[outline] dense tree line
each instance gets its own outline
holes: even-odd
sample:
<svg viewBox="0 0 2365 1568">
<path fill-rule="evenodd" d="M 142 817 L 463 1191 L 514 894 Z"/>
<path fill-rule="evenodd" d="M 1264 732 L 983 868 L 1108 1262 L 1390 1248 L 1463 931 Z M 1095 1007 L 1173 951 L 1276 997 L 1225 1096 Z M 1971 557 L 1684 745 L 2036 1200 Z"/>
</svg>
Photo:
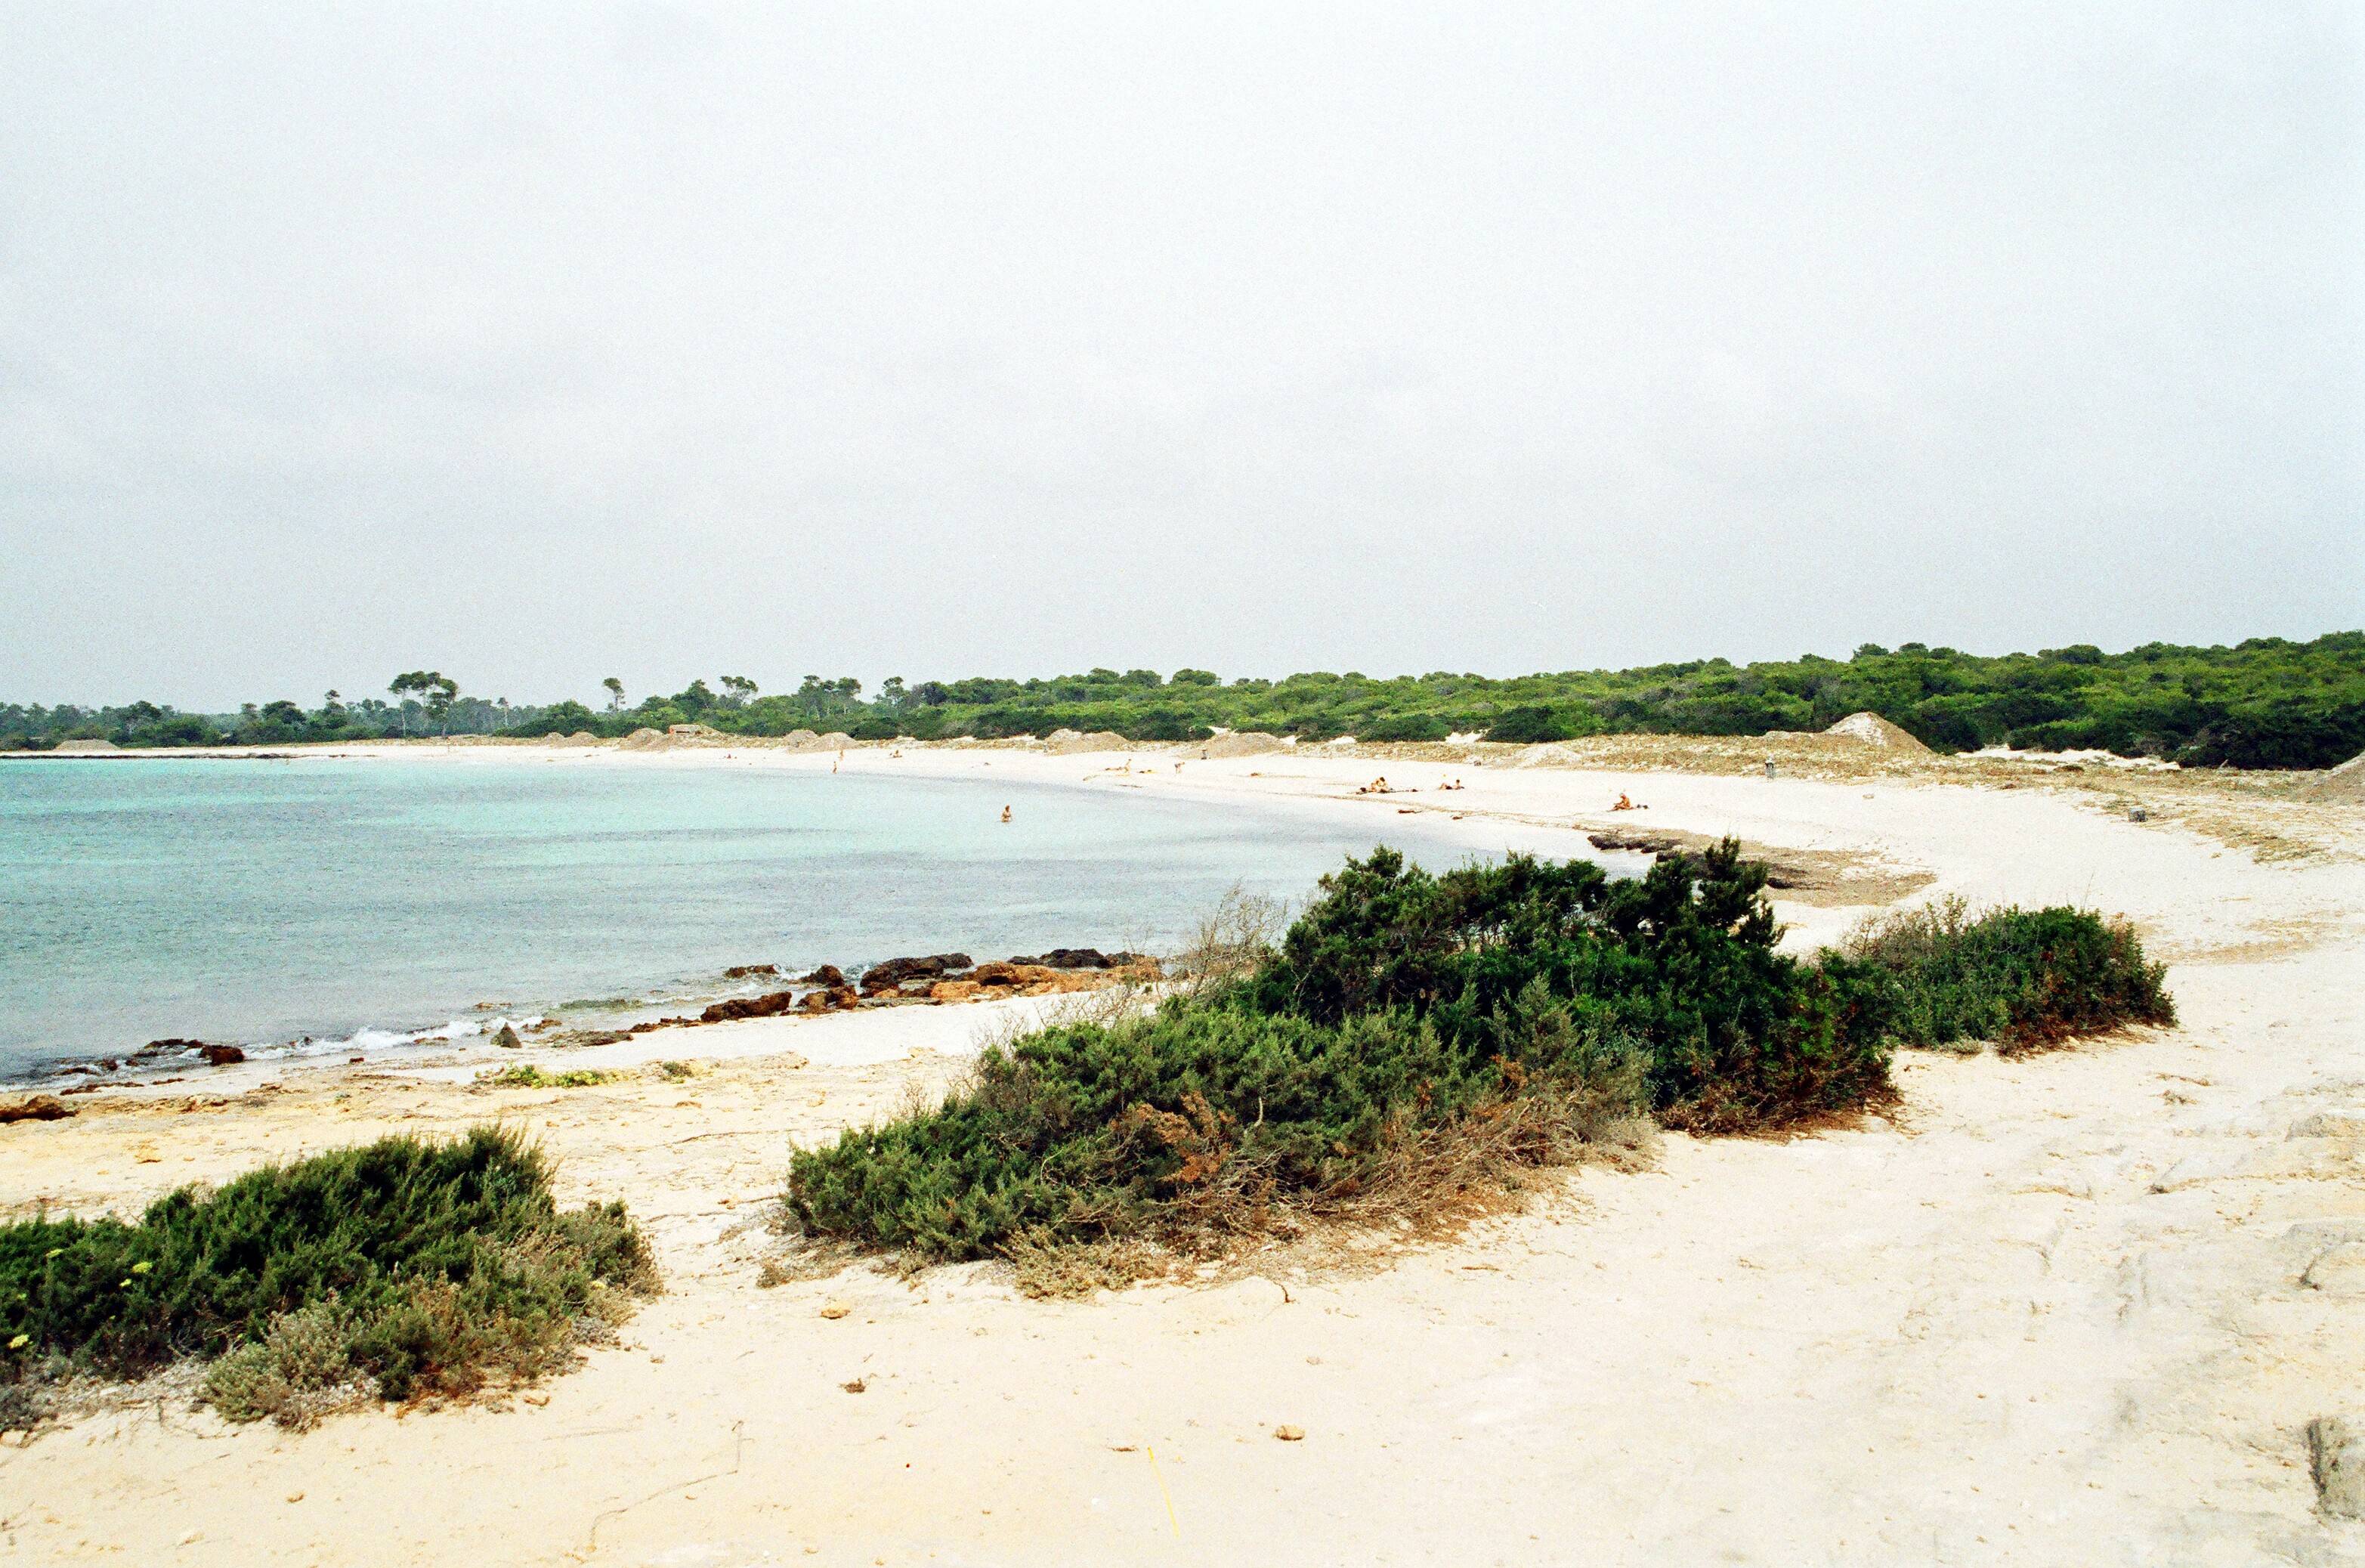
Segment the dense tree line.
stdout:
<svg viewBox="0 0 2365 1568">
<path fill-rule="evenodd" d="M 857 738 L 1041 735 L 1055 730 L 1111 731 L 1138 741 L 1201 739 L 1218 728 L 1267 731 L 1313 740 L 1433 741 L 1462 734 L 1526 743 L 1610 733 L 1743 734 L 1821 729 L 1856 711 L 1875 711 L 1943 752 L 2000 745 L 2046 749 L 2098 748 L 2210 766 L 2320 768 L 2365 751 L 2365 631 L 2298 641 L 2259 637 L 2228 648 L 2150 644 L 2113 655 L 2087 644 L 1988 657 L 1911 642 L 1892 650 L 1867 644 L 1844 660 L 1812 655 L 1740 666 L 1721 658 L 1617 671 L 1577 671 L 1501 678 L 1448 672 L 1381 679 L 1353 672 L 1226 680 L 1205 669 L 1111 671 L 1033 679 L 888 680 L 866 700 L 860 680 L 808 676 L 795 691 L 765 695 L 740 675 L 631 702 L 620 677 L 607 678 L 598 709 L 572 700 L 535 707 L 465 695 L 440 671 L 408 671 L 380 698 L 347 702 L 332 690 L 310 711 L 285 699 L 220 715 L 186 714 L 148 701 L 99 709 L 0 704 L 0 748 L 42 748 L 73 738 L 106 738 L 118 745 L 277 744 L 409 735 L 575 733 L 612 735 L 693 722 L 730 733 L 776 736 L 797 729 L 842 730 Z"/>
</svg>

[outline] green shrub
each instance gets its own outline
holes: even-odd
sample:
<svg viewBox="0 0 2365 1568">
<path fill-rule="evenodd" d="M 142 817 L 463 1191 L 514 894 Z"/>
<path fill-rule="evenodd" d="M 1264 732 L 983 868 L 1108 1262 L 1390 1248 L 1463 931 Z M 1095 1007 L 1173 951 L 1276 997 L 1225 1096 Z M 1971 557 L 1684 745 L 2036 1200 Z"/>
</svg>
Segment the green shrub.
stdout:
<svg viewBox="0 0 2365 1568">
<path fill-rule="evenodd" d="M 1900 1045 L 1956 1049 L 1991 1040 L 2009 1052 L 2037 1047 L 2134 1024 L 2169 1025 L 2176 1021 L 2173 1002 L 2163 987 L 2165 965 L 2146 962 L 2134 930 L 2089 912 L 2057 905 L 2031 912 L 2010 908 L 1975 918 L 1959 897 L 1878 918 L 1851 935 L 1845 955 L 1877 972 L 1889 991 L 1888 1033 Z"/>
<path fill-rule="evenodd" d="M 1496 717 L 1483 736 L 1486 741 L 1514 744 L 1530 744 L 1571 739 L 1576 733 L 1575 728 L 1552 708 L 1539 705 L 1512 707 Z"/>
<path fill-rule="evenodd" d="M 1700 855 L 1665 854 L 1642 879 L 1614 883 L 1591 862 L 1552 864 L 1519 856 L 1432 875 L 1384 848 L 1323 879 L 1319 896 L 1245 974 L 1209 980 L 1145 1018 L 1060 1024 L 984 1051 L 969 1082 L 940 1104 L 793 1156 L 787 1200 L 807 1232 L 931 1260 L 1011 1257 L 1027 1278 L 1061 1278 L 1081 1288 L 1137 1267 L 1145 1239 L 1190 1249 L 1233 1234 L 1266 1234 L 1304 1213 L 1373 1213 L 1417 1220 L 1517 1183 L 1519 1170 L 1628 1142 L 1638 1113 L 1673 1126 L 1718 1133 L 1781 1127 L 1888 1100 L 1889 1047 L 1991 1036 L 2016 1049 L 2135 1022 L 2171 1023 L 2174 1011 L 2132 932 L 2076 910 L 2010 911 L 1972 921 L 1957 903 L 1890 919 L 1814 963 L 1780 954 L 1763 868 L 1728 841 Z"/>
<path fill-rule="evenodd" d="M 1383 715 L 1355 726 L 1359 740 L 1370 742 L 1442 742 L 1450 736 L 1452 727 L 1442 716 L 1434 714 Z"/>
<path fill-rule="evenodd" d="M 620 1204 L 559 1213 L 551 1196 L 547 1160 L 513 1133 L 482 1127 L 449 1143 L 399 1137 L 247 1174 L 210 1193 L 186 1187 L 155 1203 L 138 1222 L 39 1219 L 0 1226 L 1 1381 L 17 1381 L 44 1358 L 62 1357 L 107 1375 L 131 1378 L 183 1357 L 218 1358 L 210 1390 L 234 1417 L 293 1411 L 324 1390 L 364 1383 L 386 1398 L 470 1391 L 494 1377 L 531 1378 L 557 1369 L 587 1326 L 624 1311 L 622 1297 L 654 1286 L 647 1248 Z"/>
<path fill-rule="evenodd" d="M 1709 1130 L 1746 1130 L 1859 1105 L 1887 1093 L 1886 1058 L 1878 1041 L 1883 990 L 1855 966 L 1815 967 L 1775 951 L 1779 931 L 1763 896 L 1767 873 L 1729 841 L 1699 856 L 1664 855 L 1642 879 L 1613 883 L 1593 862 L 1542 863 L 1523 856 L 1433 876 L 1384 848 L 1323 879 L 1322 891 L 1242 993 L 1247 1006 L 1334 1020 L 1373 1007 L 1409 1007 L 1433 1017 L 1448 1037 L 1463 1037 L 1488 1013 L 1539 979 L 1591 1026 L 1633 1040 L 1642 1050 L 1651 1109 L 1670 1125 Z"/>
<path fill-rule="evenodd" d="M 1324 1206 L 1393 1189 L 1391 1175 L 1419 1164 L 1424 1136 L 1455 1128 L 1466 1134 L 1515 1115 L 1533 1146 L 1504 1151 L 1513 1163 L 1565 1156 L 1578 1145 L 1626 1137 L 1641 1094 L 1641 1071 L 1628 1045 L 1586 1029 L 1540 988 L 1488 1018 L 1484 1040 L 1453 1045 L 1405 1008 L 1363 1014 L 1337 1025 L 1175 1001 L 1143 1019 L 1057 1026 L 982 1053 L 970 1087 L 933 1110 L 845 1135 L 835 1146 L 795 1155 L 790 1202 L 806 1229 L 941 1260 L 981 1257 L 1027 1246 L 1253 1228 L 1274 1205 Z"/>
<path fill-rule="evenodd" d="M 792 1159 L 789 1203 L 808 1231 L 947 1260 L 1149 1234 L 1199 1236 L 1244 1226 L 1276 1204 L 1324 1207 L 1392 1186 L 1407 1205 L 1464 1191 L 1469 1166 L 1453 1150 L 1485 1147 L 1491 1169 L 1563 1158 L 1639 1110 L 1704 1130 L 1762 1127 L 1868 1103 L 1888 1093 L 1878 985 L 1857 965 L 1829 973 L 1778 954 L 1762 871 L 1729 843 L 1701 857 L 1667 856 L 1642 880 L 1614 884 L 1592 863 L 1545 864 L 1522 856 L 1433 877 L 1384 848 L 1324 879 L 1321 895 L 1250 977 L 1168 1002 L 1147 1019 L 1056 1025 L 982 1054 L 970 1084 L 934 1110 L 847 1135 Z"/>
<path fill-rule="evenodd" d="M 203 1385 L 207 1401 L 229 1420 L 248 1421 L 269 1417 L 285 1426 L 302 1430 L 337 1409 L 360 1406 L 380 1395 L 378 1382 L 353 1365 L 356 1324 L 339 1301 L 330 1299 L 274 1316 L 261 1339 L 241 1344 L 221 1355 L 208 1366 Z"/>
</svg>

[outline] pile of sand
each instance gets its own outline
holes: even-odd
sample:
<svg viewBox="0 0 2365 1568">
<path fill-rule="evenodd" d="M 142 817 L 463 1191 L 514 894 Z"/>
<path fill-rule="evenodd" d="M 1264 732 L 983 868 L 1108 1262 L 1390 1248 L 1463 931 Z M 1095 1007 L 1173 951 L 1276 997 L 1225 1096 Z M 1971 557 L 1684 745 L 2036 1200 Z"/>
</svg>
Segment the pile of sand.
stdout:
<svg viewBox="0 0 2365 1568">
<path fill-rule="evenodd" d="M 542 744 L 555 747 L 585 747 L 598 745 L 598 738 L 588 732 L 579 731 L 565 735 L 554 734 L 543 737 Z"/>
<path fill-rule="evenodd" d="M 2365 804 L 2365 753 L 2348 761 L 2326 771 L 2321 777 L 2306 787 L 2304 793 L 2312 800 Z"/>
<path fill-rule="evenodd" d="M 689 722 L 669 725 L 667 732 L 669 736 L 683 740 L 718 740 L 726 738 L 723 732 L 701 723 Z"/>
<path fill-rule="evenodd" d="M 1547 743 L 1524 746 L 1510 762 L 1511 767 L 1521 768 L 1548 767 L 1575 767 L 1585 766 L 1586 759 L 1571 748 L 1560 743 Z"/>
<path fill-rule="evenodd" d="M 620 748 L 631 751 L 644 751 L 663 749 L 667 743 L 667 736 L 654 728 L 641 727 L 626 736 L 620 744 Z"/>
<path fill-rule="evenodd" d="M 115 752 L 119 749 L 110 741 L 103 738 L 64 741 L 54 748 L 54 755 L 73 756 L 77 755 L 96 755 Z"/>
<path fill-rule="evenodd" d="M 1896 724 L 1869 711 L 1863 710 L 1834 723 L 1822 733 L 1829 735 L 1853 738 L 1881 748 L 1914 755 L 1933 755 L 1929 747 Z"/>
<path fill-rule="evenodd" d="M 846 732 L 834 731 L 819 736 L 819 748 L 828 750 L 841 750 L 853 745 L 853 739 Z"/>
<path fill-rule="evenodd" d="M 1251 731 L 1218 734 L 1201 745 L 1202 755 L 1208 758 L 1266 755 L 1286 749 L 1288 743 L 1283 738 L 1268 733 Z"/>
<path fill-rule="evenodd" d="M 1131 748 L 1134 743 L 1113 732 L 1104 731 L 1080 733 L 1070 730 L 1059 730 L 1053 733 L 1045 742 L 1046 749 L 1054 754 L 1122 751 Z"/>
</svg>

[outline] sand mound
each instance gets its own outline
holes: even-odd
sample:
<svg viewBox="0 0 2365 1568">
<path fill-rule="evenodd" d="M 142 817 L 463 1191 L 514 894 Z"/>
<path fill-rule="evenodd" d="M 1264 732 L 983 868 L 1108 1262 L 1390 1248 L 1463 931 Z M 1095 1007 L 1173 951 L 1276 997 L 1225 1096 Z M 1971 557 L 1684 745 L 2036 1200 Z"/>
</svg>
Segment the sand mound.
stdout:
<svg viewBox="0 0 2365 1568">
<path fill-rule="evenodd" d="M 1520 768 L 1549 767 L 1574 767 L 1583 766 L 1586 759 L 1566 745 L 1557 743 L 1546 743 L 1524 746 L 1509 765 Z"/>
<path fill-rule="evenodd" d="M 718 740 L 726 738 L 723 732 L 701 723 L 689 722 L 668 725 L 667 733 L 669 736 L 680 740 Z"/>
<path fill-rule="evenodd" d="M 1283 738 L 1266 732 L 1239 732 L 1217 735 L 1202 744 L 1201 750 L 1204 756 L 1210 758 L 1266 755 L 1286 749 L 1286 743 Z"/>
<path fill-rule="evenodd" d="M 119 749 L 112 742 L 103 738 L 62 742 L 54 748 L 54 755 L 96 755 L 115 752 Z"/>
<path fill-rule="evenodd" d="M 549 734 L 541 738 L 540 744 L 553 747 L 581 747 L 596 745 L 598 739 L 588 732 L 577 731 L 571 734 Z"/>
<path fill-rule="evenodd" d="M 2314 800 L 2365 804 L 2365 753 L 2326 771 L 2304 789 L 2305 795 Z"/>
<path fill-rule="evenodd" d="M 1882 748 L 1917 755 L 1933 755 L 1927 746 L 1900 727 L 1871 711 L 1864 710 L 1832 724 L 1823 734 L 1854 738 Z"/>
<path fill-rule="evenodd" d="M 822 749 L 840 750 L 851 745 L 854 740 L 846 732 L 834 731 L 819 736 L 819 745 Z"/>
<path fill-rule="evenodd" d="M 1113 732 L 1104 731 L 1086 733 L 1064 730 L 1056 732 L 1045 741 L 1047 749 L 1055 754 L 1120 751 L 1129 749 L 1133 744 Z"/>
<path fill-rule="evenodd" d="M 667 736 L 654 728 L 641 727 L 626 736 L 620 744 L 621 749 L 637 751 L 661 749 L 667 745 Z"/>
</svg>

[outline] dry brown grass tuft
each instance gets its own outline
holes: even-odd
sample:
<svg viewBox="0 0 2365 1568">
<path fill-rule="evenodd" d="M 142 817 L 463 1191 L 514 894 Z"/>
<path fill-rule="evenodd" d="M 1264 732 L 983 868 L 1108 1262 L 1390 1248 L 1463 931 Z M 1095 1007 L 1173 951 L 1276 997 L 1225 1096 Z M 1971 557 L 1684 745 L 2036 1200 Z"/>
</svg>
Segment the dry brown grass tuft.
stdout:
<svg viewBox="0 0 2365 1568">
<path fill-rule="evenodd" d="M 1288 923 L 1288 908 L 1282 900 L 1250 892 L 1237 882 L 1200 922 L 1170 969 L 1175 991 L 1191 995 L 1249 976 L 1269 958 Z"/>
</svg>

